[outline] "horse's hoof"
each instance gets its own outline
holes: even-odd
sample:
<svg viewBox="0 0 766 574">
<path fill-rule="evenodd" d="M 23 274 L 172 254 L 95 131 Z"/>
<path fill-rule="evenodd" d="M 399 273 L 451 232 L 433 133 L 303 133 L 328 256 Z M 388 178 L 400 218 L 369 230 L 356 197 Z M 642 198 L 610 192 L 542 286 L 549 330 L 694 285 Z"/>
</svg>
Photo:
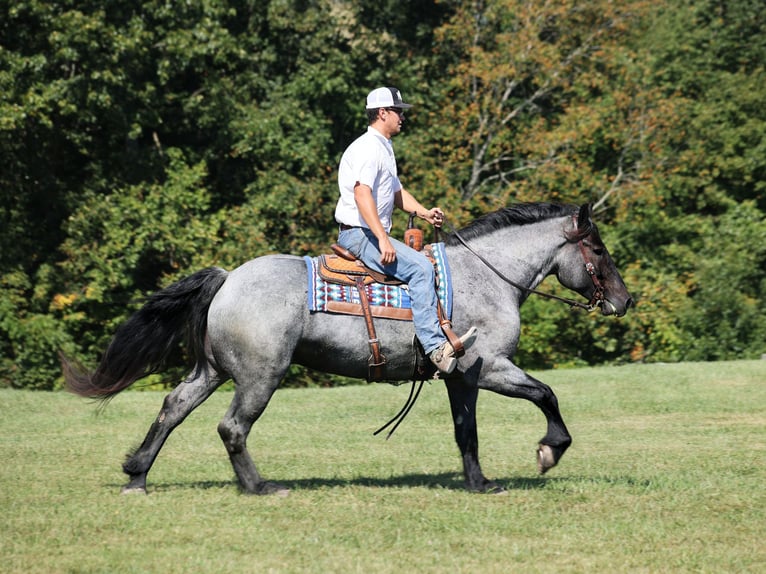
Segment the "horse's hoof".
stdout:
<svg viewBox="0 0 766 574">
<path fill-rule="evenodd" d="M 144 487 L 133 487 L 128 485 L 121 489 L 121 495 L 131 495 L 138 494 L 145 495 L 148 493 Z"/>
<path fill-rule="evenodd" d="M 278 483 L 270 482 L 265 482 L 258 485 L 255 491 L 255 494 L 260 495 L 274 495 L 280 497 L 287 497 L 291 490 L 287 487 Z"/>
<path fill-rule="evenodd" d="M 509 492 L 503 487 L 493 482 L 484 492 L 487 494 L 496 495 L 505 495 Z"/>
<path fill-rule="evenodd" d="M 492 481 L 487 480 L 480 484 L 474 486 L 466 485 L 468 491 L 483 494 L 504 494 L 507 492 L 505 488 L 498 484 Z"/>
<path fill-rule="evenodd" d="M 538 470 L 540 474 L 544 474 L 557 464 L 553 450 L 549 445 L 539 444 L 537 451 L 537 460 Z"/>
</svg>

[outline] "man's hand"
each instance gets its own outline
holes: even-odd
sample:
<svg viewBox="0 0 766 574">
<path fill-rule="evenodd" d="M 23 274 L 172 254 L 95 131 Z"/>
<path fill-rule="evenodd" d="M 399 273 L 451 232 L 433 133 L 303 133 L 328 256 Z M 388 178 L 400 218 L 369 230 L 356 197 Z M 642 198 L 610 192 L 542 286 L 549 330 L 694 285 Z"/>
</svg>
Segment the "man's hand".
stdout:
<svg viewBox="0 0 766 574">
<path fill-rule="evenodd" d="M 435 207 L 428 210 L 415 199 L 406 189 L 402 188 L 397 192 L 395 200 L 395 205 L 407 213 L 416 213 L 418 217 L 425 220 L 436 227 L 441 227 L 445 219 L 445 215 L 441 208 Z"/>
<path fill-rule="evenodd" d="M 439 229 L 442 225 L 445 218 L 444 212 L 439 207 L 435 207 L 423 213 L 422 218 Z"/>
<path fill-rule="evenodd" d="M 383 237 L 385 238 L 379 240 L 379 248 L 381 252 L 381 264 L 386 265 L 393 263 L 396 259 L 396 252 L 391 242 L 387 236 Z"/>
</svg>

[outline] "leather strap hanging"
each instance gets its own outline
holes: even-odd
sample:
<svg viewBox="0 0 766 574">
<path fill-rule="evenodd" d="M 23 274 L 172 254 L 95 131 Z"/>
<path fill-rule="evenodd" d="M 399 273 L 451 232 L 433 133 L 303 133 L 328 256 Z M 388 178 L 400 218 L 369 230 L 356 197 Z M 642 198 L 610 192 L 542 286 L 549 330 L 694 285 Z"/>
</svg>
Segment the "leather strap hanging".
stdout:
<svg viewBox="0 0 766 574">
<path fill-rule="evenodd" d="M 360 302 L 368 333 L 368 341 L 371 354 L 368 360 L 368 382 L 384 380 L 385 370 L 386 358 L 381 352 L 379 339 L 377 338 L 363 277 L 358 276 L 354 278 L 360 299 Z"/>
<path fill-rule="evenodd" d="M 454 350 L 455 356 L 459 358 L 465 354 L 464 346 L 462 342 L 455 332 L 453 331 L 451 322 L 444 311 L 443 307 L 439 298 L 437 296 L 437 308 L 440 326 L 441 328 Z"/>
</svg>

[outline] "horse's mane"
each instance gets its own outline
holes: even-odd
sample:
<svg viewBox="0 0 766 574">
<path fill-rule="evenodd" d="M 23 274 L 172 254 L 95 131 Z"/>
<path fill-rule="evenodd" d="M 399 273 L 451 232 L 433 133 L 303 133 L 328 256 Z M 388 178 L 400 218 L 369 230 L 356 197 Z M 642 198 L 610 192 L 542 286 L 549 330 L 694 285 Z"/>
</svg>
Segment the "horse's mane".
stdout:
<svg viewBox="0 0 766 574">
<path fill-rule="evenodd" d="M 574 206 L 544 202 L 534 202 L 532 203 L 520 203 L 483 215 L 459 231 L 460 235 L 467 240 L 485 235 L 509 226 L 518 226 L 530 224 L 549 219 L 577 214 L 578 208 Z M 455 245 L 461 242 L 451 233 L 444 242 L 448 245 Z"/>
</svg>

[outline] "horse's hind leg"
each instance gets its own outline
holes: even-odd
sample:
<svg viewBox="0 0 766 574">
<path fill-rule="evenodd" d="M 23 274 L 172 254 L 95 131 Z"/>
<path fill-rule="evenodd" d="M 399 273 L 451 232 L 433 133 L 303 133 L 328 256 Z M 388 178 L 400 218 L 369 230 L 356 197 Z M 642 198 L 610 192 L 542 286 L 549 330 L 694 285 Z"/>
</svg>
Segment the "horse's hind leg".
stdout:
<svg viewBox="0 0 766 574">
<path fill-rule="evenodd" d="M 240 382 L 253 379 L 239 376 L 235 396 L 223 420 L 219 423 L 218 432 L 226 448 L 242 491 L 249 494 L 271 494 L 288 495 L 289 489 L 282 485 L 264 480 L 259 473 L 247 449 L 247 438 L 254 423 L 265 409 L 282 376 L 271 377 L 271 383 L 265 383 L 270 377 L 260 373 L 258 385 Z"/>
<path fill-rule="evenodd" d="M 152 465 L 164 443 L 170 434 L 192 411 L 209 397 L 225 380 L 208 366 L 193 374 L 178 386 L 164 399 L 162 408 L 139 448 L 129 455 L 123 466 L 123 471 L 130 476 L 128 484 L 122 489 L 122 493 L 131 493 L 135 492 L 146 493 L 146 477 Z"/>
</svg>

